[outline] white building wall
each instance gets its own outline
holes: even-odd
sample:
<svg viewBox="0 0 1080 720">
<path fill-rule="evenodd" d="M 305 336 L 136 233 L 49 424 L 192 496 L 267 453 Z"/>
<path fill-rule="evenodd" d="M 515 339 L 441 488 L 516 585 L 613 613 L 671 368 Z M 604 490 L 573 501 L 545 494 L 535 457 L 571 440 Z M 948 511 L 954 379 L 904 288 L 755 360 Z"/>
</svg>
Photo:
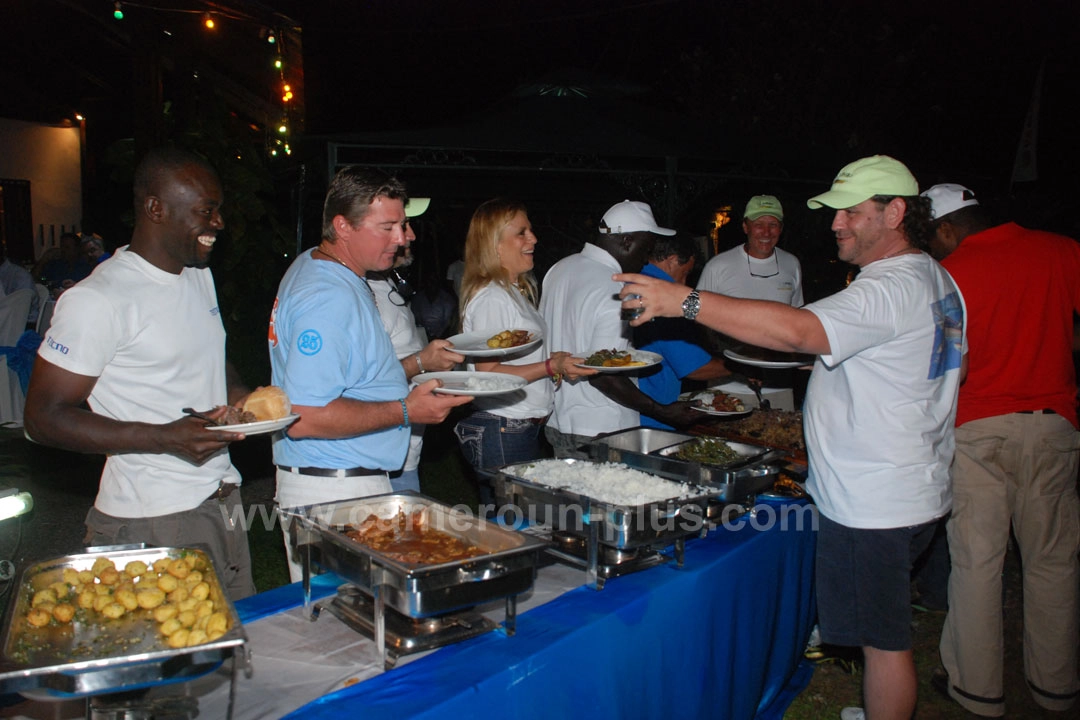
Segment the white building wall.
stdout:
<svg viewBox="0 0 1080 720">
<path fill-rule="evenodd" d="M 35 256 L 39 256 L 43 250 L 39 241 L 39 228 L 44 227 L 44 239 L 47 244 L 50 239 L 50 227 L 55 228 L 55 238 L 59 237 L 61 227 L 81 229 L 82 216 L 81 157 L 79 126 L 54 126 L 0 118 L 0 178 L 29 180 L 31 184 L 31 208 L 35 242 Z"/>
</svg>

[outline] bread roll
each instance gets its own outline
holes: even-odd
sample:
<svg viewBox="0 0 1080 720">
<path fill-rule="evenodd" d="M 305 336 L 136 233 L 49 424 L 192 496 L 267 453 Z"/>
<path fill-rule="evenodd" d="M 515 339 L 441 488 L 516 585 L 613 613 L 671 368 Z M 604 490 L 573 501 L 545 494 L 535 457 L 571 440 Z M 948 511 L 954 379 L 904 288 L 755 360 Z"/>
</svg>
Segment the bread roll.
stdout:
<svg viewBox="0 0 1080 720">
<path fill-rule="evenodd" d="M 243 406 L 243 411 L 254 414 L 256 422 L 279 419 L 289 415 L 291 411 L 291 404 L 285 392 L 277 386 L 267 386 L 258 388 L 249 395 Z"/>
</svg>

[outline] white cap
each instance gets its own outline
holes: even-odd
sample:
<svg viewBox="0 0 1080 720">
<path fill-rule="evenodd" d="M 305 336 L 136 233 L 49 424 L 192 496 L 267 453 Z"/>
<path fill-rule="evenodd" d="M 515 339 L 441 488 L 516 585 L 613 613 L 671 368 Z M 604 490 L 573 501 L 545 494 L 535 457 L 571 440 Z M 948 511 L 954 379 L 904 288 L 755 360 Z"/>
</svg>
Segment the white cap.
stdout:
<svg viewBox="0 0 1080 720">
<path fill-rule="evenodd" d="M 933 186 L 920 194 L 931 200 L 932 208 L 932 217 L 937 220 L 966 206 L 979 205 L 974 192 L 962 185 L 951 183 L 941 183 Z"/>
<path fill-rule="evenodd" d="M 428 208 L 432 198 L 423 198 L 411 197 L 404 206 L 405 213 L 408 218 L 413 218 L 422 215 Z"/>
<path fill-rule="evenodd" d="M 656 223 L 650 206 L 643 202 L 626 200 L 611 207 L 603 216 L 600 232 L 607 234 L 621 234 L 645 231 L 660 235 L 671 236 L 676 234 L 676 230 L 659 227 Z"/>
</svg>

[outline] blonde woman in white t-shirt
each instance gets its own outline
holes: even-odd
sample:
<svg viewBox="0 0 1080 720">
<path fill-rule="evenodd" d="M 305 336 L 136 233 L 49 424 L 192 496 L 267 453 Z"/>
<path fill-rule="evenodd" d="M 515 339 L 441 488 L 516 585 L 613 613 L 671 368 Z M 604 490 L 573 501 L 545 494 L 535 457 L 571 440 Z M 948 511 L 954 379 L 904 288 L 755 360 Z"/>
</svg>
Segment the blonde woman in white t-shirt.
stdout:
<svg viewBox="0 0 1080 720">
<path fill-rule="evenodd" d="M 547 326 L 537 309 L 537 287 L 532 275 L 534 250 L 537 243 L 524 205 L 518 201 L 496 198 L 480 205 L 471 219 L 465 246 L 465 269 L 462 283 L 461 314 L 463 332 L 522 329 L 547 336 Z M 583 360 L 564 352 L 551 352 L 543 343 L 530 351 L 498 361 L 476 362 L 474 370 L 507 373 L 524 378 L 528 383 L 522 391 L 500 396 L 476 398 L 472 404 L 473 412 L 456 425 L 455 432 L 466 460 L 478 471 L 537 458 L 541 455 L 540 433 L 554 403 L 554 393 L 563 379 L 572 380 L 596 372 L 577 367 Z"/>
</svg>

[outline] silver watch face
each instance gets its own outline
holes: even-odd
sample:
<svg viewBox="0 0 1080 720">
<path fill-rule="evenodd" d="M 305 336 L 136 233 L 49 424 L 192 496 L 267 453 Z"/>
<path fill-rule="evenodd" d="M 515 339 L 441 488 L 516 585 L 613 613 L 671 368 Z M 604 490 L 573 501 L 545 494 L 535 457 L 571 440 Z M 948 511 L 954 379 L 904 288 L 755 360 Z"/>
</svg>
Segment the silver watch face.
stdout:
<svg viewBox="0 0 1080 720">
<path fill-rule="evenodd" d="M 700 299 L 697 291 L 692 291 L 684 301 L 682 307 L 684 317 L 692 320 L 696 318 L 700 308 Z"/>
</svg>

